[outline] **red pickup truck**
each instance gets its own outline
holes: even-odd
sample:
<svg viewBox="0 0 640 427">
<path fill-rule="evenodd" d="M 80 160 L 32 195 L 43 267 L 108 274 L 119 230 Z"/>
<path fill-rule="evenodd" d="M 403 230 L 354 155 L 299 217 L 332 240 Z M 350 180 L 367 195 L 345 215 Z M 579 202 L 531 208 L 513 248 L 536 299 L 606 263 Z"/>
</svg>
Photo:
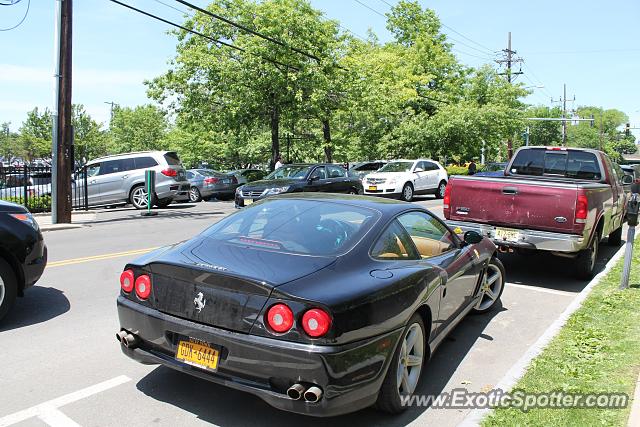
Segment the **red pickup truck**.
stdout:
<svg viewBox="0 0 640 427">
<path fill-rule="evenodd" d="M 524 147 L 519 149 L 505 169 L 504 176 L 492 177 L 457 176 L 451 177 L 445 192 L 444 203 L 444 215 L 449 225 L 463 231 L 474 230 L 490 238 L 500 247 L 549 251 L 556 255 L 574 259 L 575 274 L 583 280 L 593 277 L 599 242 L 607 235 L 609 244 L 620 246 L 626 207 L 626 198 L 623 186 L 626 182 L 622 170 L 605 153 L 595 150 L 572 148 Z"/>
</svg>

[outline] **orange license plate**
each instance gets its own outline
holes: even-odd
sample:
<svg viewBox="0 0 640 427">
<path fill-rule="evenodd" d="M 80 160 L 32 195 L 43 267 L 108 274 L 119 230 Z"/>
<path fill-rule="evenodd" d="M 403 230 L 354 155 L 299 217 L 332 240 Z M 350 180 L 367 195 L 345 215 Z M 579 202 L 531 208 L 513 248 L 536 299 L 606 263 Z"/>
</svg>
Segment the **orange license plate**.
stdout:
<svg viewBox="0 0 640 427">
<path fill-rule="evenodd" d="M 205 343 L 194 340 L 190 340 L 188 341 L 179 341 L 175 357 L 178 360 L 184 363 L 207 370 L 211 370 L 215 371 L 217 368 L 219 356 L 219 351 Z"/>
<path fill-rule="evenodd" d="M 369 186 L 368 189 L 368 191 L 377 191 L 377 186 Z"/>
</svg>

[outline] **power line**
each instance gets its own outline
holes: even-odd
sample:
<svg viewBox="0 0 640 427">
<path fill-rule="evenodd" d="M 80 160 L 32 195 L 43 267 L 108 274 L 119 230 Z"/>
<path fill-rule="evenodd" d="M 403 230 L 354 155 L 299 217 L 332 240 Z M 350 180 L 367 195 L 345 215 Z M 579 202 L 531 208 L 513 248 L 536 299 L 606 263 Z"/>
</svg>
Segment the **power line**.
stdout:
<svg viewBox="0 0 640 427">
<path fill-rule="evenodd" d="M 299 69 L 295 67 L 261 55 L 250 52 L 243 48 L 237 46 L 209 36 L 195 30 L 183 26 L 132 6 L 121 2 L 117 0 L 108 0 L 110 1 L 124 7 L 167 24 L 207 39 L 217 44 L 228 47 L 232 49 L 258 57 L 267 62 L 294 70 L 295 71 L 299 71 Z"/>
<path fill-rule="evenodd" d="M 183 0 L 174 0 L 194 10 L 198 11 L 228 24 L 241 30 L 281 46 L 292 50 L 302 55 L 320 62 L 320 58 L 315 55 L 309 53 L 269 36 L 265 35 L 247 27 L 202 8 L 199 7 Z"/>
<path fill-rule="evenodd" d="M 461 54 L 470 56 L 488 61 L 492 61 L 495 59 L 494 58 L 487 56 L 482 56 L 470 53 L 454 48 L 453 47 L 453 51 Z"/>
<path fill-rule="evenodd" d="M 30 0 L 28 0 L 27 5 L 27 7 L 24 15 L 22 19 L 15 25 L 11 27 L 7 28 L 0 28 L 0 31 L 9 31 L 18 28 L 26 19 L 28 15 L 30 7 Z M 3 6 L 10 6 L 18 4 L 22 0 L 18 0 L 10 4 L 4 4 L 3 2 Z"/>
<path fill-rule="evenodd" d="M 0 2 L 0 6 L 12 6 L 17 4 L 21 2 L 23 0 L 3 0 L 1 1 Z"/>
</svg>

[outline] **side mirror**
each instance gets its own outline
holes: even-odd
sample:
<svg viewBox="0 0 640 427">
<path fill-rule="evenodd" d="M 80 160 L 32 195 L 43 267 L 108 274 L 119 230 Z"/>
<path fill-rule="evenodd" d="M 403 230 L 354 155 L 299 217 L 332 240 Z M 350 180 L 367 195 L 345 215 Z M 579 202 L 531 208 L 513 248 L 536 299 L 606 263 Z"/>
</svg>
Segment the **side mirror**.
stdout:
<svg viewBox="0 0 640 427">
<path fill-rule="evenodd" d="M 622 178 L 622 184 L 625 185 L 630 185 L 634 183 L 634 179 L 633 176 L 629 175 L 624 175 Z"/>
<path fill-rule="evenodd" d="M 310 184 L 314 182 L 315 181 L 319 180 L 321 178 L 318 176 L 310 176 L 308 179 L 308 183 Z"/>
<path fill-rule="evenodd" d="M 479 243 L 483 240 L 483 236 L 477 232 L 475 231 L 469 231 L 465 232 L 464 237 L 463 239 L 465 243 L 470 244 L 475 244 Z"/>
<path fill-rule="evenodd" d="M 417 167 L 414 171 L 414 173 L 424 172 L 424 169 L 418 167 L 418 169 Z"/>
</svg>

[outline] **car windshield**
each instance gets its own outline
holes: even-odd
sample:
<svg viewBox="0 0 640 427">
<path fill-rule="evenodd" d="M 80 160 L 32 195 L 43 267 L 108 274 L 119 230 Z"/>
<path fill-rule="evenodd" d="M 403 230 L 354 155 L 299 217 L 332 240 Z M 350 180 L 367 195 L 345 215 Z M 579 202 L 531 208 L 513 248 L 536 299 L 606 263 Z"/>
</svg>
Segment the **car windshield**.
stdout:
<svg viewBox="0 0 640 427">
<path fill-rule="evenodd" d="M 304 179 L 307 175 L 312 166 L 296 165 L 286 165 L 277 169 L 268 175 L 265 179 Z"/>
<path fill-rule="evenodd" d="M 378 172 L 409 172 L 413 166 L 413 162 L 392 162 L 387 164 L 378 170 Z"/>
<path fill-rule="evenodd" d="M 243 209 L 210 227 L 204 234 L 211 239 L 230 244 L 272 251 L 321 256 L 342 254 L 351 249 L 372 226 L 376 222 L 380 215 L 377 211 L 365 208 L 322 200 L 311 200 L 267 199 L 262 202 Z"/>
</svg>

